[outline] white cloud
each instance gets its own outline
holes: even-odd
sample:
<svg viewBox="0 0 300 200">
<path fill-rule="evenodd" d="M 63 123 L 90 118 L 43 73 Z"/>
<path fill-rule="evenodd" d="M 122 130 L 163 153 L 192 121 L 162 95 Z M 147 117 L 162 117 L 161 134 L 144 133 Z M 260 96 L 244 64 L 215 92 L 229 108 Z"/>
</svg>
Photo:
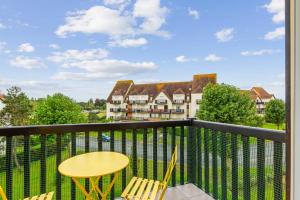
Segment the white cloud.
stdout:
<svg viewBox="0 0 300 200">
<path fill-rule="evenodd" d="M 273 14 L 272 21 L 277 24 L 285 21 L 285 0 L 270 0 L 272 1 L 268 4 L 264 5 L 264 6 L 267 10 L 269 13 Z"/>
<path fill-rule="evenodd" d="M 152 62 L 132 62 L 124 60 L 112 59 L 105 58 L 108 56 L 108 51 L 101 49 L 87 49 L 82 51 L 76 50 L 68 50 L 64 52 L 55 52 L 47 58 L 52 62 L 59 63 L 61 67 L 69 70 L 74 69 L 81 70 L 84 72 L 77 72 L 69 71 L 61 72 L 53 76 L 54 79 L 59 80 L 73 79 L 74 80 L 88 80 L 101 79 L 114 77 L 118 77 L 155 70 L 158 66 Z"/>
<path fill-rule="evenodd" d="M 10 65 L 14 66 L 15 67 L 31 70 L 32 69 L 38 68 L 42 68 L 46 67 L 44 63 L 42 62 L 40 58 L 31 58 L 24 56 L 18 56 L 11 60 L 10 61 Z"/>
<path fill-rule="evenodd" d="M 35 48 L 29 43 L 22 43 L 24 44 L 19 45 L 18 50 L 20 52 L 34 52 Z"/>
<path fill-rule="evenodd" d="M 60 46 L 57 44 L 50 44 L 49 47 L 53 49 L 60 49 Z"/>
<path fill-rule="evenodd" d="M 227 42 L 231 40 L 232 39 L 233 39 L 234 28 L 225 28 L 215 33 L 215 36 L 219 42 Z"/>
<path fill-rule="evenodd" d="M 277 49 L 278 50 L 270 49 L 260 49 L 262 50 L 254 51 L 245 51 L 241 52 L 241 55 L 246 56 L 255 56 L 270 55 L 275 53 L 279 53 L 281 51 Z"/>
<path fill-rule="evenodd" d="M 116 73 L 105 73 L 101 72 L 97 73 L 92 73 L 82 72 L 84 73 L 78 72 L 60 72 L 51 77 L 51 78 L 55 80 L 81 80 L 85 81 L 105 79 L 109 79 L 122 77 L 122 76 L 126 74 Z"/>
<path fill-rule="evenodd" d="M 188 14 L 193 17 L 193 18 L 197 20 L 198 18 L 199 20 L 199 15 L 200 15 L 198 11 L 190 8 L 188 8 Z"/>
<path fill-rule="evenodd" d="M 142 46 L 147 44 L 149 42 L 144 38 L 139 38 L 135 39 L 126 39 L 120 40 L 118 39 L 114 41 L 109 42 L 109 46 L 115 46 L 128 48 L 126 47 L 137 47 Z"/>
<path fill-rule="evenodd" d="M 77 12 L 68 13 L 65 21 L 67 22 L 63 25 L 59 26 L 55 33 L 61 37 L 65 37 L 69 34 L 79 32 L 89 34 L 96 33 L 100 33 L 112 36 L 124 35 L 133 34 L 133 30 L 132 27 L 133 23 L 133 19 L 129 16 L 122 16 L 120 11 L 112 9 L 102 6 L 94 6 L 89 9 L 85 10 L 75 11 Z"/>
<path fill-rule="evenodd" d="M 214 54 L 209 54 L 209 55 L 205 57 L 205 61 L 214 62 L 216 62 L 222 60 L 222 58 Z"/>
<path fill-rule="evenodd" d="M 185 56 L 184 55 L 180 55 L 178 56 L 174 59 L 178 62 L 182 62 L 181 63 L 183 62 L 187 62 L 191 60 L 189 59 Z"/>
<path fill-rule="evenodd" d="M 280 39 L 284 38 L 285 34 L 285 28 L 283 27 L 278 27 L 280 28 L 276 28 L 274 31 L 268 32 L 269 33 L 265 34 L 264 39 L 269 40 L 273 40 Z"/>
<path fill-rule="evenodd" d="M 64 68 L 75 68 L 82 69 L 89 72 L 97 73 L 102 72 L 106 72 L 126 74 L 141 72 L 149 70 L 153 70 L 157 68 L 156 64 L 152 62 L 131 62 L 124 60 L 108 59 L 104 59 L 102 60 L 87 60 L 68 63 L 63 65 Z"/>
<path fill-rule="evenodd" d="M 5 29 L 6 27 L 4 24 L 0 23 L 0 29 Z"/>
<path fill-rule="evenodd" d="M 161 26 L 166 23 L 166 16 L 169 10 L 165 7 L 161 7 L 160 2 L 160 0 L 150 0 L 152 1 L 146 0 L 137 0 L 135 4 L 134 5 L 133 16 L 136 18 L 143 18 L 143 22 L 138 26 L 142 29 L 140 31 L 145 34 L 150 34 L 159 35 L 165 37 L 170 37 L 170 35 L 168 32 L 160 30 Z"/>
<path fill-rule="evenodd" d="M 48 60 L 58 63 L 68 63 L 72 62 L 88 60 L 95 59 L 102 59 L 108 56 L 108 52 L 106 50 L 102 49 L 98 48 L 100 49 L 87 49 L 80 51 L 81 50 L 71 49 L 67 50 L 63 52 L 53 52 L 51 56 L 48 57 Z"/>
<path fill-rule="evenodd" d="M 144 35 L 154 35 L 168 38 L 171 36 L 169 32 L 161 29 L 166 22 L 166 18 L 168 11 L 167 7 L 162 7 L 159 0 L 138 0 L 131 4 L 133 9 L 128 9 L 124 10 L 127 5 L 133 1 L 129 0 L 104 0 L 104 6 L 94 6 L 88 9 L 74 12 L 68 12 L 65 19 L 65 24 L 58 27 L 55 33 L 60 37 L 67 37 L 76 33 L 93 34 L 103 34 L 108 36 L 111 41 L 107 43 L 110 45 L 115 46 L 136 47 L 147 43 L 145 38 L 141 37 L 137 39 L 132 39 Z"/>
</svg>

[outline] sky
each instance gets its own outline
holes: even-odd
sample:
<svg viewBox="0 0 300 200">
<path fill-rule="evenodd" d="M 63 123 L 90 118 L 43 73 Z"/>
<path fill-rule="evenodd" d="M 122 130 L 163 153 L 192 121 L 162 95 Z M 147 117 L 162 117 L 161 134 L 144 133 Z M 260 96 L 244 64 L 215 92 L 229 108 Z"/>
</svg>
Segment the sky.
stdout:
<svg viewBox="0 0 300 200">
<path fill-rule="evenodd" d="M 205 73 L 217 73 L 218 82 L 233 85 L 242 89 L 249 89 L 254 86 L 261 86 L 278 98 L 284 98 L 284 0 L 233 0 L 229 1 L 209 0 L 192 0 L 188 1 L 176 0 L 74 0 L 70 1 L 54 0 L 49 1 L 43 0 L 1 0 L 0 9 L 0 91 L 5 92 L 7 88 L 15 85 L 21 87 L 29 97 L 38 98 L 60 92 L 71 97 L 77 101 L 85 101 L 91 98 L 106 98 L 117 80 L 132 80 L 136 83 L 145 83 L 161 81 L 191 81 L 194 74 Z"/>
</svg>

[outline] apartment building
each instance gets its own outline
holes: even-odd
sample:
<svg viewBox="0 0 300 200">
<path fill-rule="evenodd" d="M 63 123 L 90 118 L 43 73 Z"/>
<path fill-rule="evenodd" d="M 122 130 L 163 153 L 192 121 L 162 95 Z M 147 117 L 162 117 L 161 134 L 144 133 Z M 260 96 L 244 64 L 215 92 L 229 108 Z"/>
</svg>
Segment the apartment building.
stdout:
<svg viewBox="0 0 300 200">
<path fill-rule="evenodd" d="M 145 120 L 152 119 L 150 120 L 161 119 L 183 119 L 196 116 L 202 96 L 203 89 L 207 84 L 211 83 L 215 84 L 217 81 L 217 74 L 198 74 L 193 76 L 193 80 L 185 82 L 168 82 L 145 84 L 136 84 L 131 80 L 121 80 L 116 83 L 107 100 L 107 105 L 106 116 L 115 120 Z M 258 114 L 264 115 L 266 105 L 270 100 L 275 99 L 274 95 L 269 93 L 263 87 L 254 87 L 249 90 L 242 90 L 249 93 L 253 101 L 255 101 Z"/>
<path fill-rule="evenodd" d="M 183 119 L 191 117 L 195 117 L 196 113 L 199 108 L 199 104 L 201 100 L 203 88 L 209 83 L 216 84 L 217 74 L 198 74 L 193 76 L 193 80 L 185 82 L 168 82 L 145 84 L 136 84 L 131 80 L 125 80 L 117 81 L 107 100 L 107 111 L 106 116 L 115 120 L 120 120 L 133 119 L 137 120 L 160 119 Z"/>
</svg>

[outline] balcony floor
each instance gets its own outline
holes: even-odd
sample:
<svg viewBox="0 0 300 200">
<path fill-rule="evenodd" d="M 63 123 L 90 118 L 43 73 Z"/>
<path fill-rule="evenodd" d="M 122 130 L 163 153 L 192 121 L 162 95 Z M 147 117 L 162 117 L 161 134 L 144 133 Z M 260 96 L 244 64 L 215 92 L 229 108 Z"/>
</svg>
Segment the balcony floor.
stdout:
<svg viewBox="0 0 300 200">
<path fill-rule="evenodd" d="M 171 187 L 167 189 L 166 194 L 164 200 L 214 200 L 214 199 L 203 191 L 199 189 L 199 188 L 192 184 L 186 184 L 184 185 L 180 185 L 175 187 Z M 115 200 L 121 200 L 121 198 L 119 198 Z M 158 200 L 158 198 L 156 199 Z"/>
</svg>

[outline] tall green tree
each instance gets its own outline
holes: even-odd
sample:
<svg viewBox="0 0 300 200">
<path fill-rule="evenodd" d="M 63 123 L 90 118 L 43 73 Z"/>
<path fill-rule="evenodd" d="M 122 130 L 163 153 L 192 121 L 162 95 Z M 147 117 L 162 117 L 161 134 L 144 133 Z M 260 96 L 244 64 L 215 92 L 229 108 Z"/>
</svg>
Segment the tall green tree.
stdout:
<svg viewBox="0 0 300 200">
<path fill-rule="evenodd" d="M 82 112 L 81 108 L 75 101 L 68 97 L 62 94 L 58 93 L 51 96 L 47 96 L 47 98 L 39 101 L 36 106 L 35 109 L 33 116 L 33 123 L 36 124 L 68 124 L 83 123 L 87 121 L 85 116 Z"/>
<path fill-rule="evenodd" d="M 21 88 L 14 86 L 8 89 L 7 88 L 7 93 L 2 100 L 1 100 L 4 105 L 3 109 L 0 112 L 0 123 L 5 126 L 21 126 L 28 125 L 30 121 L 30 117 L 32 112 L 32 105 L 30 100 L 24 92 L 22 92 Z M 24 138 L 15 136 L 12 141 L 12 152 L 15 164 L 20 170 L 20 165 L 17 157 L 17 153 L 16 150 L 19 143 L 19 142 Z"/>
<path fill-rule="evenodd" d="M 0 113 L 1 121 L 2 125 L 17 126 L 23 125 L 27 125 L 30 121 L 30 117 L 32 110 L 32 105 L 30 100 L 24 92 L 22 92 L 21 88 L 13 86 L 13 87 L 7 89 L 7 93 L 2 100 L 1 100 L 4 105 L 4 106 Z"/>
<path fill-rule="evenodd" d="M 224 84 L 208 84 L 204 89 L 201 102 L 200 103 L 200 108 L 198 114 L 198 118 L 204 120 L 218 122 L 236 124 L 251 125 L 254 123 L 256 116 L 256 110 L 254 102 L 251 99 L 249 93 L 245 92 L 242 92 L 237 88 L 233 86 Z"/>
<path fill-rule="evenodd" d="M 265 118 L 267 122 L 273 123 L 277 125 L 277 129 L 279 129 L 282 124 L 284 123 L 285 119 L 285 103 L 283 102 L 284 101 L 279 99 L 275 99 L 270 101 L 266 104 L 265 113 Z"/>
</svg>

